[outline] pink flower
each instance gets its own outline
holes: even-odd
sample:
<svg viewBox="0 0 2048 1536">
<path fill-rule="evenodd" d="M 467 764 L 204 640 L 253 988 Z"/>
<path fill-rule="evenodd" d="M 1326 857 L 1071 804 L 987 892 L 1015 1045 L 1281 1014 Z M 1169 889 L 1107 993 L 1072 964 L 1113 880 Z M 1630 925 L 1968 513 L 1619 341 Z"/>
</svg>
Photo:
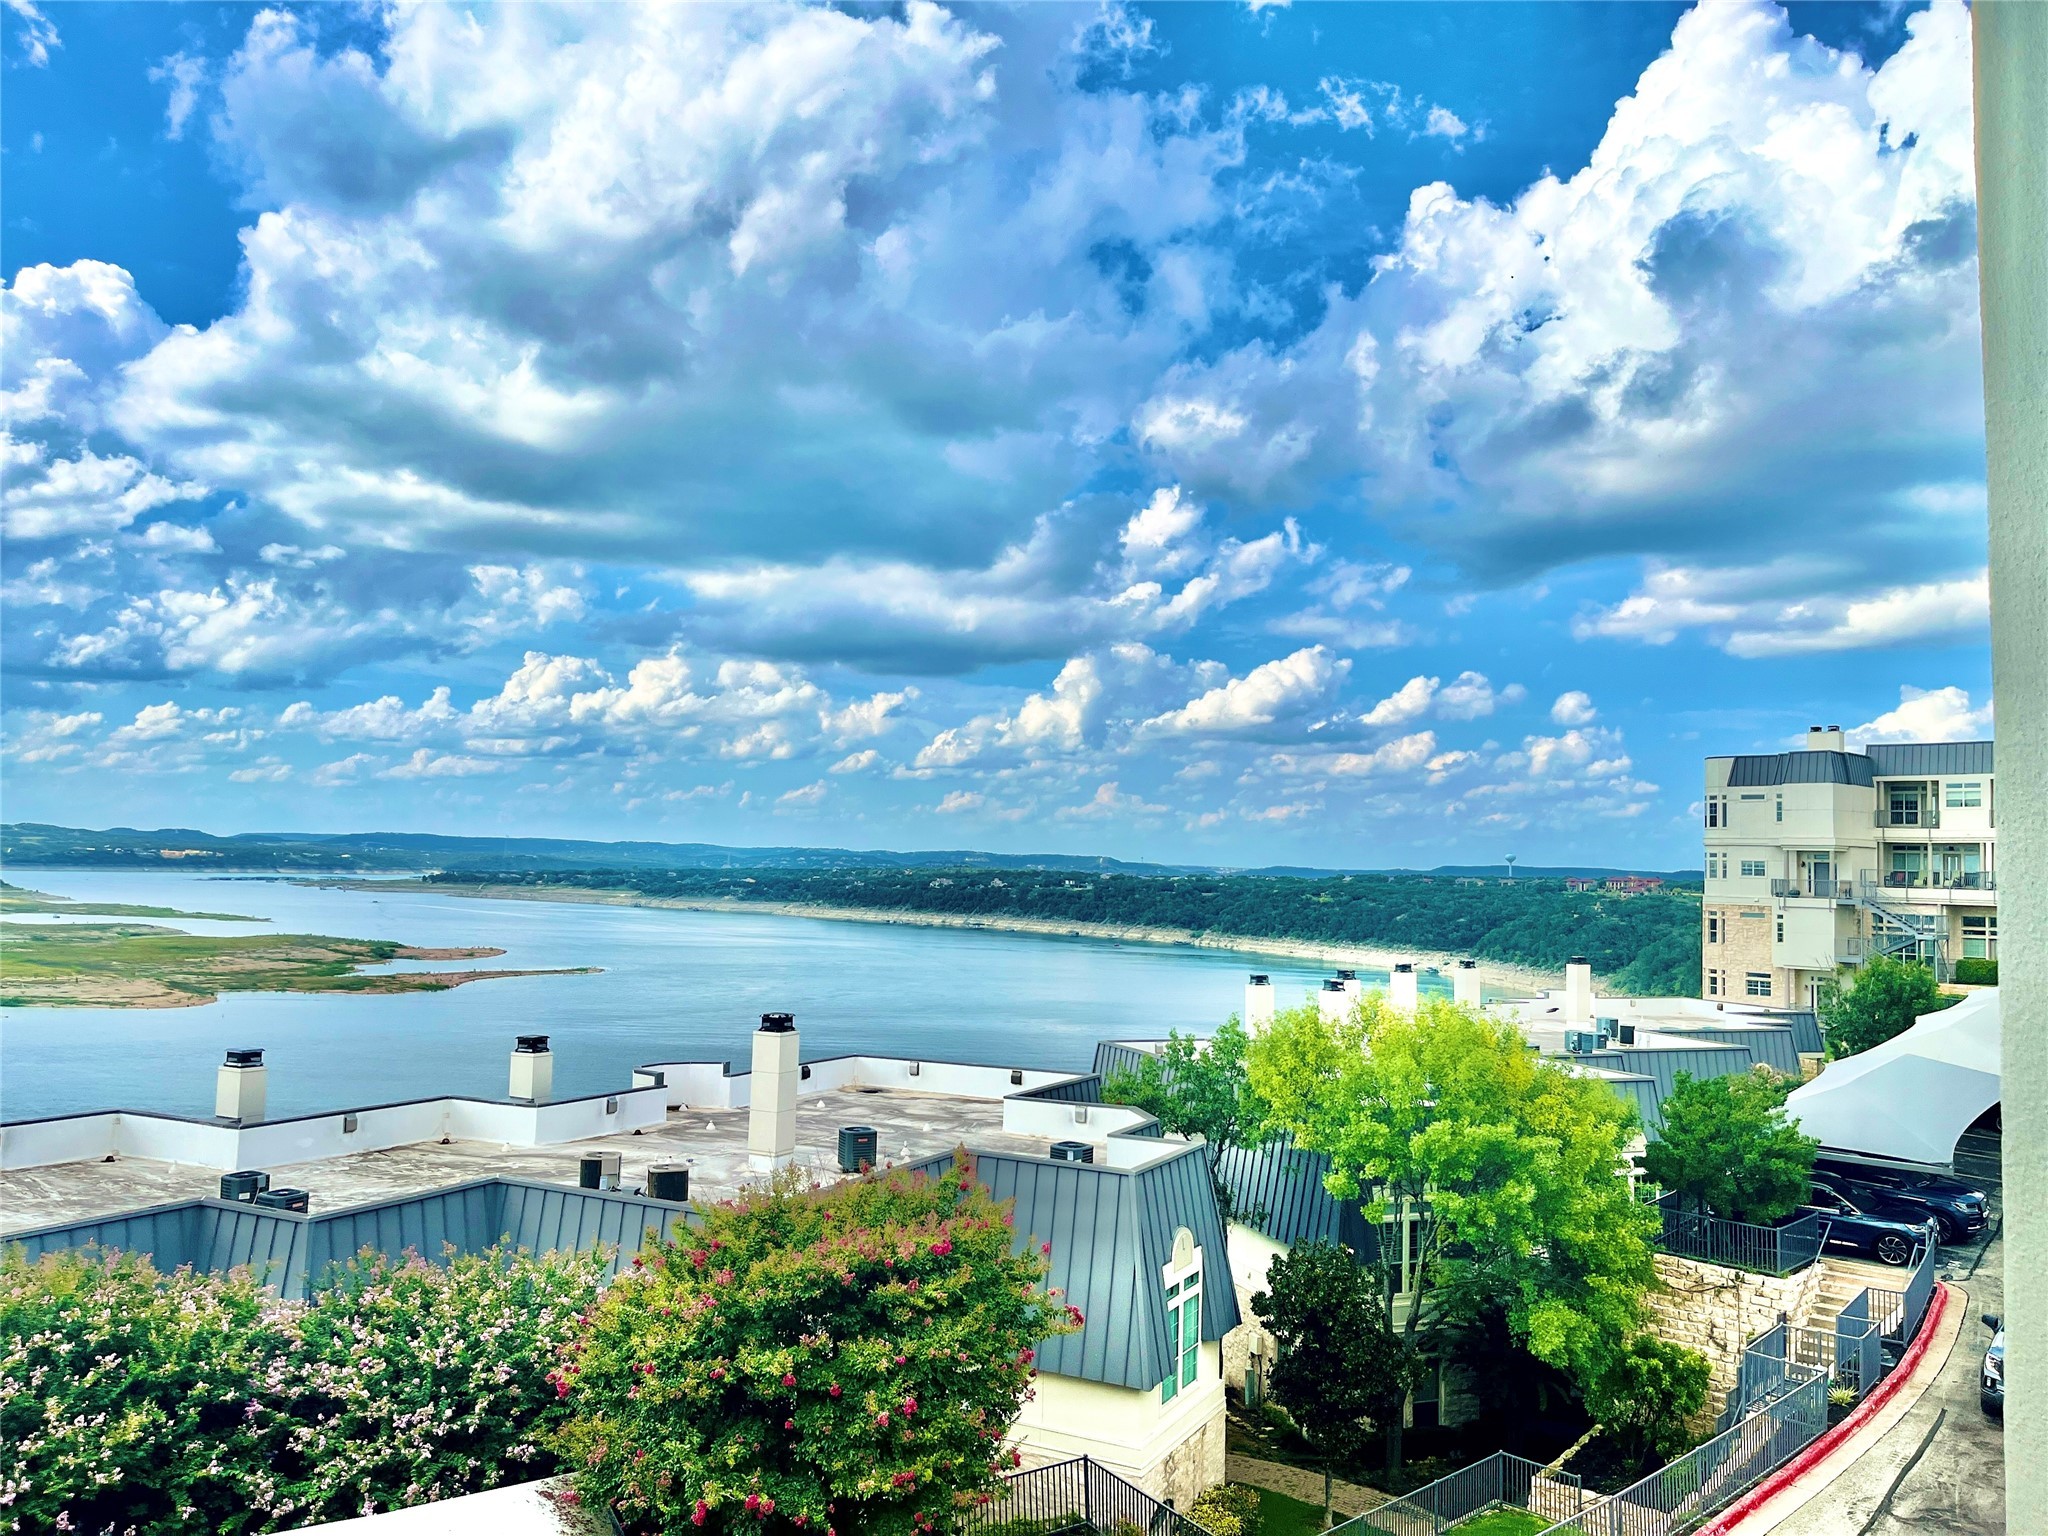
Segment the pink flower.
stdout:
<svg viewBox="0 0 2048 1536">
<path fill-rule="evenodd" d="M 1084 1316 L 1078 1307 L 1069 1304 L 1065 1309 L 1071 1322 L 1078 1326 L 1084 1323 Z"/>
<path fill-rule="evenodd" d="M 793 1419 L 786 1419 L 783 1428 L 787 1431 L 794 1430 L 795 1427 Z"/>
<path fill-rule="evenodd" d="M 706 1523 L 708 1512 L 708 1507 L 705 1501 L 700 1498 L 695 1503 L 691 1517 L 692 1524 L 701 1527 Z"/>
<path fill-rule="evenodd" d="M 1040 1251 L 1042 1256 L 1050 1256 L 1052 1251 L 1052 1244 L 1048 1241 L 1041 1244 Z"/>
<path fill-rule="evenodd" d="M 785 1387 L 794 1387 L 796 1384 L 796 1377 L 791 1373 L 785 1373 L 782 1378 L 782 1385 Z"/>
<path fill-rule="evenodd" d="M 887 1410 L 883 1410 L 877 1416 L 876 1422 L 880 1426 L 886 1428 L 890 1423 L 890 1416 Z"/>
<path fill-rule="evenodd" d="M 775 1508 L 775 1501 L 771 1498 L 762 1498 L 758 1513 L 763 1517 L 772 1514 Z"/>
<path fill-rule="evenodd" d="M 748 1513 L 754 1513 L 759 1509 L 761 1502 L 760 1496 L 756 1493 L 749 1492 L 743 1504 Z"/>
<path fill-rule="evenodd" d="M 901 1408 L 903 1413 L 906 1417 L 913 1416 L 917 1410 L 917 1403 L 915 1397 L 907 1397 L 902 1401 Z"/>
<path fill-rule="evenodd" d="M 932 1255 L 943 1257 L 949 1255 L 953 1250 L 953 1246 L 949 1238 L 942 1238 L 931 1246 Z"/>
<path fill-rule="evenodd" d="M 831 1384 L 828 1390 L 829 1397 L 835 1400 L 839 1399 L 842 1394 L 842 1389 L 836 1382 Z"/>
<path fill-rule="evenodd" d="M 714 1367 L 709 1374 L 714 1381 L 724 1379 L 725 1371 L 720 1367 Z"/>
</svg>

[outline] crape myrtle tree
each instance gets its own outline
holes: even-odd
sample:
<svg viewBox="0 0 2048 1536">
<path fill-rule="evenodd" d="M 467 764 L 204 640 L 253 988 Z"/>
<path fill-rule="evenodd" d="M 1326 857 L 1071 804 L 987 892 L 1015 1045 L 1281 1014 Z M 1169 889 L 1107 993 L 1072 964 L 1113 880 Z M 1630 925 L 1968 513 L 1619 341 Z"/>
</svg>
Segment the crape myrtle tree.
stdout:
<svg viewBox="0 0 2048 1536">
<path fill-rule="evenodd" d="M 1790 1084 L 1756 1071 L 1702 1080 L 1680 1071 L 1664 1104 L 1660 1140 L 1647 1147 L 1644 1171 L 1653 1182 L 1727 1219 L 1767 1226 L 1805 1203 L 1818 1140 L 1804 1136 L 1785 1118 L 1784 1105 Z"/>
<path fill-rule="evenodd" d="M 1380 1296 L 1377 1276 L 1340 1245 L 1321 1241 L 1275 1256 L 1268 1267 L 1265 1291 L 1252 1297 L 1250 1306 L 1280 1347 L 1269 1381 L 1274 1398 L 1315 1448 L 1324 1468 L 1323 1525 L 1331 1524 L 1333 1466 L 1359 1460 L 1375 1428 L 1399 1427 L 1406 1399 L 1420 1378 L 1420 1365 L 1412 1349 L 1393 1332 Z M 1389 1435 L 1389 1456 L 1398 1455 L 1398 1443 Z"/>
<path fill-rule="evenodd" d="M 1102 1090 L 1106 1101 L 1130 1105 L 1154 1115 L 1169 1135 L 1204 1137 L 1208 1168 L 1219 1210 L 1225 1219 L 1243 1219 L 1253 1214 L 1236 1210 L 1233 1193 L 1218 1172 L 1222 1154 L 1229 1149 L 1258 1143 L 1265 1109 L 1250 1085 L 1247 1066 L 1249 1036 L 1234 1013 L 1208 1040 L 1173 1032 L 1161 1053 L 1147 1056 L 1135 1069 L 1116 1069 L 1106 1077 Z"/>
<path fill-rule="evenodd" d="M 1434 1354 L 1433 1336 L 1450 1319 L 1501 1304 L 1514 1336 L 1535 1358 L 1569 1371 L 1583 1386 L 1637 1327 L 1643 1295 L 1653 1282 L 1652 1241 L 1658 1217 L 1632 1196 L 1623 1169 L 1638 1123 L 1635 1112 L 1606 1086 L 1534 1056 L 1513 1026 L 1439 998 L 1424 999 L 1411 1016 L 1372 992 L 1343 1020 L 1325 1020 L 1313 1005 L 1281 1013 L 1249 1047 L 1249 1082 L 1267 1104 L 1269 1125 L 1291 1132 L 1296 1146 L 1329 1154 L 1328 1190 L 1356 1202 L 1383 1235 L 1379 1265 L 1381 1307 L 1409 1350 Z M 1398 1460 L 1399 1416 L 1388 1430 Z"/>
<path fill-rule="evenodd" d="M 1080 1314 L 1045 1287 L 1047 1245 L 1016 1251 L 1010 1210 L 979 1187 L 964 1153 L 937 1178 L 897 1171 L 819 1189 L 792 1175 L 706 1210 L 701 1226 L 647 1249 L 592 1309 L 553 1379 L 572 1416 L 558 1440 L 583 1500 L 613 1510 L 629 1532 L 799 1530 L 825 1536 L 897 1536 L 950 1529 L 961 1511 L 989 1501 L 1014 1458 L 1001 1440 L 1032 1389 L 1036 1346 L 1082 1325 Z"/>
<path fill-rule="evenodd" d="M 1877 955 L 1855 968 L 1843 968 L 1837 979 L 1824 983 L 1815 1004 L 1830 1059 L 1837 1059 L 1861 1053 L 1892 1038 L 1912 1027 L 1918 1016 L 1946 1008 L 1961 1000 L 1957 996 L 1942 993 L 1932 968 L 1916 960 Z"/>
</svg>

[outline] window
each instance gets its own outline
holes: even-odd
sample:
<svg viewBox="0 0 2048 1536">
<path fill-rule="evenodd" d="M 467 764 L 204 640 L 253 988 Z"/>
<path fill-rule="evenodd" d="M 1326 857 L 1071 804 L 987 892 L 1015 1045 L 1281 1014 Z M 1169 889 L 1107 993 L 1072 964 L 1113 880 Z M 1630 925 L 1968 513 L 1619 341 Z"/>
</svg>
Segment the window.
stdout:
<svg viewBox="0 0 2048 1536">
<path fill-rule="evenodd" d="M 1776 822 L 1782 823 L 1784 819 L 1784 801 L 1783 794 L 1778 794 L 1775 800 L 1775 814 L 1774 818 Z"/>
<path fill-rule="evenodd" d="M 1785 921 L 1781 914 L 1776 918 L 1775 927 L 1775 941 L 1780 944 L 1785 942 Z"/>
<path fill-rule="evenodd" d="M 1916 826 L 1921 824 L 1921 795 L 1918 786 L 1905 788 L 1893 787 L 1888 794 L 1888 823 L 1894 826 Z"/>
<path fill-rule="evenodd" d="M 1761 802 L 1766 798 L 1764 794 L 1760 793 L 1745 793 L 1740 798 L 1745 801 L 1754 801 Z"/>
<path fill-rule="evenodd" d="M 1725 995 L 1726 990 L 1725 971 L 1720 969 L 1711 969 L 1706 972 L 1706 996 L 1713 997 Z"/>
<path fill-rule="evenodd" d="M 1740 860 L 1740 872 L 1743 877 L 1761 877 L 1766 875 L 1766 860 Z"/>
<path fill-rule="evenodd" d="M 1770 997 L 1772 993 L 1772 979 L 1769 972 L 1747 972 L 1745 978 L 1745 993 L 1751 997 Z"/>
<path fill-rule="evenodd" d="M 1947 784 L 1945 804 L 1949 808 L 1979 808 L 1982 804 L 1982 781 L 1952 781 Z"/>
<path fill-rule="evenodd" d="M 1995 958 L 1995 947 L 1997 936 L 1997 919 L 1995 915 L 1964 915 L 1961 920 L 1963 954 L 1964 958 L 1987 959 Z"/>
<path fill-rule="evenodd" d="M 1705 942 L 1709 944 L 1718 944 L 1723 942 L 1723 918 L 1719 912 L 1708 912 L 1705 921 Z"/>
<path fill-rule="evenodd" d="M 1710 829 L 1725 828 L 1729 825 L 1727 797 L 1723 796 L 1708 795 L 1705 802 L 1705 826 Z"/>
<path fill-rule="evenodd" d="M 1174 1259 L 1167 1267 L 1166 1298 L 1170 1353 L 1161 1387 L 1161 1402 L 1172 1401 L 1183 1388 L 1194 1386 L 1199 1373 L 1201 1332 L 1201 1281 L 1200 1256 L 1185 1228 L 1175 1235 Z"/>
</svg>

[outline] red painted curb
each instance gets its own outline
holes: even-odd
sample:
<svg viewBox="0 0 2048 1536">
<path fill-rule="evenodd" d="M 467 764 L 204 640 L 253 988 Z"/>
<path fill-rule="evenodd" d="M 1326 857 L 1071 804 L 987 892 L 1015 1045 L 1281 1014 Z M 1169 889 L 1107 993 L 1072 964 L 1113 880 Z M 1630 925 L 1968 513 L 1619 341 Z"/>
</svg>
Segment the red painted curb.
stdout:
<svg viewBox="0 0 2048 1536">
<path fill-rule="evenodd" d="M 1843 1422 L 1831 1428 L 1698 1531 L 1695 1536 L 1731 1536 L 1740 1523 L 1811 1468 L 1819 1464 L 1882 1408 L 1902 1387 L 1925 1356 L 1952 1294 L 1946 1284 L 1936 1283 L 1918 1333 L 1894 1369 Z"/>
</svg>

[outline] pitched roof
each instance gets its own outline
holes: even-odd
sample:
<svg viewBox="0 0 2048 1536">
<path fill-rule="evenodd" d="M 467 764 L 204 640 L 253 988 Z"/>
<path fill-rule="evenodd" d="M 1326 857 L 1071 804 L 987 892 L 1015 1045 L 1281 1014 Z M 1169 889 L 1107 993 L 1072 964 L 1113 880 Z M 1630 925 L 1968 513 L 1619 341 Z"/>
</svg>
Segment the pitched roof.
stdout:
<svg viewBox="0 0 2048 1536">
<path fill-rule="evenodd" d="M 1801 783 L 1832 783 L 1867 787 L 1873 783 L 1873 764 L 1864 754 L 1839 751 L 1809 751 L 1801 750 L 1774 754 L 1742 755 L 1733 758 L 1727 783 L 1732 788 L 1752 788 Z"/>
<path fill-rule="evenodd" d="M 1908 776 L 1935 776 L 1994 772 L 1994 743 L 1988 740 L 1970 742 L 1874 744 L 1864 748 L 1875 773 L 1881 777 Z"/>
</svg>

